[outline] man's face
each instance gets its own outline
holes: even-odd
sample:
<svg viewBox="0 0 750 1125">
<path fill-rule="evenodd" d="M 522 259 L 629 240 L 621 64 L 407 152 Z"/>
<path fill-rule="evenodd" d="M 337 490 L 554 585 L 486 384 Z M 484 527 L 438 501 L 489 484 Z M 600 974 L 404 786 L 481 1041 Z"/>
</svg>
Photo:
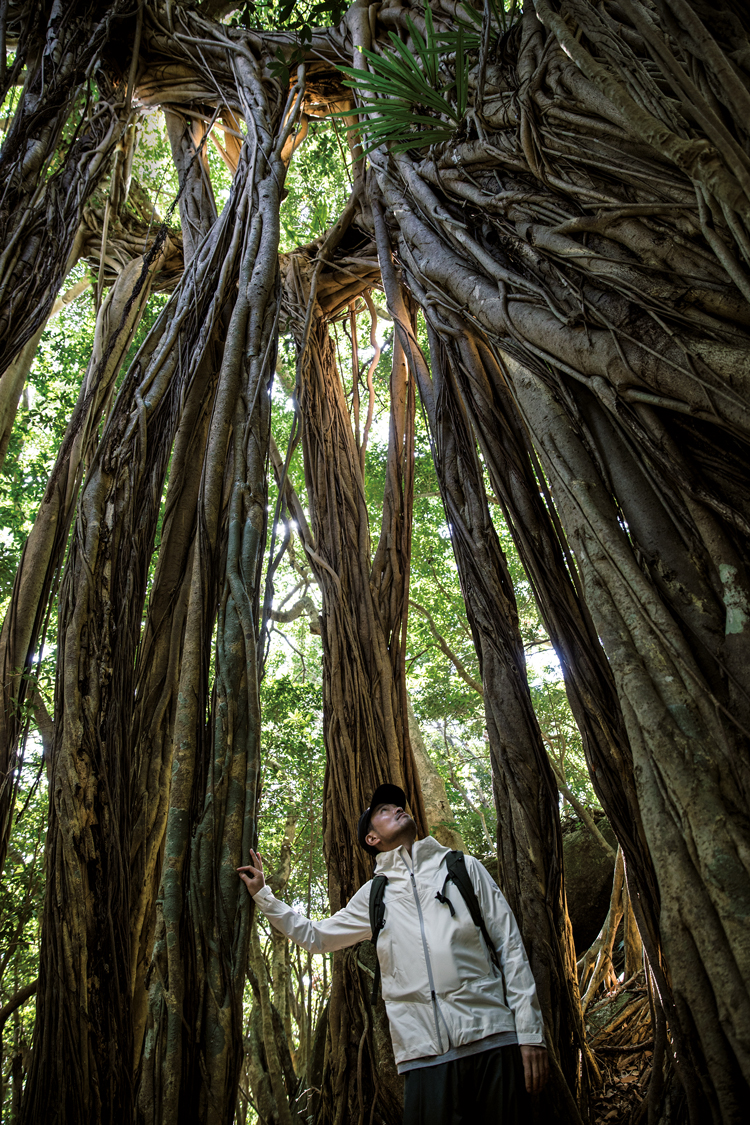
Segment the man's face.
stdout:
<svg viewBox="0 0 750 1125">
<path fill-rule="evenodd" d="M 370 822 L 370 829 L 366 838 L 367 842 L 382 851 L 392 850 L 406 842 L 411 842 L 416 836 L 416 826 L 414 820 L 400 805 L 385 803 L 377 806 L 371 815 Z"/>
</svg>

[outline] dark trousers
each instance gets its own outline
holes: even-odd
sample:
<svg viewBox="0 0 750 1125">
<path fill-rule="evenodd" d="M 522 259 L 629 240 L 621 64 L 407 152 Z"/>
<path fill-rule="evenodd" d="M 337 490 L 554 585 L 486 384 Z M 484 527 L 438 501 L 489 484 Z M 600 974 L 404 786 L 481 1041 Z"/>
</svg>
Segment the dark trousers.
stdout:
<svg viewBox="0 0 750 1125">
<path fill-rule="evenodd" d="M 407 1072 L 405 1076 L 404 1103 L 404 1125 L 520 1125 L 520 1110 L 526 1095 L 522 1061 L 519 1046 L 513 1045 L 483 1052 L 453 1061 Z"/>
</svg>

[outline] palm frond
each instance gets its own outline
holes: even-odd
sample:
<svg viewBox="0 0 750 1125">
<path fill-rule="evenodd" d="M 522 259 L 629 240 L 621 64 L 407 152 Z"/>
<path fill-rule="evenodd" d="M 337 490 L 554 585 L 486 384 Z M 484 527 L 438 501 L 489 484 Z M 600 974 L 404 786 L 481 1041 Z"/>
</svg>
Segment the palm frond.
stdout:
<svg viewBox="0 0 750 1125">
<path fill-rule="evenodd" d="M 519 7 L 518 0 L 511 0 L 510 8 L 506 10 L 505 0 L 488 0 L 492 22 L 496 25 L 497 31 L 491 39 L 497 39 L 501 34 L 505 34 L 510 28 L 519 14 Z M 462 7 L 468 18 L 469 22 L 467 23 L 458 17 L 459 21 L 465 28 L 470 29 L 472 24 L 481 31 L 483 24 L 483 15 L 467 3 L 462 3 Z M 475 34 L 472 30 L 471 34 Z"/>
<path fill-rule="evenodd" d="M 466 113 L 468 104 L 468 67 L 463 65 L 464 56 L 463 29 L 459 26 L 457 35 L 458 39 L 456 51 L 456 67 L 455 71 L 456 81 L 456 92 L 457 112 L 459 119 L 463 119 Z"/>
<path fill-rule="evenodd" d="M 370 115 L 367 119 L 348 126 L 347 131 L 356 130 L 366 142 L 365 155 L 384 144 L 390 144 L 394 152 L 416 149 L 450 140 L 468 110 L 468 51 L 478 48 L 481 39 L 473 29 L 460 23 L 456 33 L 437 33 L 429 5 L 425 9 L 424 36 L 411 19 L 406 18 L 413 51 L 393 31 L 389 35 L 391 46 L 379 54 L 366 49 L 362 52 L 369 65 L 369 71 L 340 65 L 345 84 L 356 92 L 360 114 Z M 449 56 L 453 56 L 454 81 L 441 80 L 441 58 L 450 66 Z M 352 111 L 339 111 L 333 116 L 348 116 Z"/>
</svg>

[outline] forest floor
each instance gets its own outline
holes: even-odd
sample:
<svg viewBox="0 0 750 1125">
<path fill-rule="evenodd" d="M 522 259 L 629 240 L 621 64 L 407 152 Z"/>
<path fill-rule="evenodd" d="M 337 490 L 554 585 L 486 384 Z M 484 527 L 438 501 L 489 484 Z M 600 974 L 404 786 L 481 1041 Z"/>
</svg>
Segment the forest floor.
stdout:
<svg viewBox="0 0 750 1125">
<path fill-rule="evenodd" d="M 586 1014 L 586 1022 L 590 1045 L 600 1069 L 603 1082 L 592 1098 L 592 1120 L 598 1125 L 634 1125 L 642 1120 L 641 1112 L 650 1081 L 653 1050 L 653 1031 L 650 1005 L 644 977 L 641 973 L 590 1006 Z"/>
</svg>

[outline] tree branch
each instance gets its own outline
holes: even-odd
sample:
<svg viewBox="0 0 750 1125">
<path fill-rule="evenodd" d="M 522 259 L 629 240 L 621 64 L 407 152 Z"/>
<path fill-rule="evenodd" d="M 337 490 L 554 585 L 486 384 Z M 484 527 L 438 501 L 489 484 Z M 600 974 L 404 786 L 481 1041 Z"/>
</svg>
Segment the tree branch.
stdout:
<svg viewBox="0 0 750 1125">
<path fill-rule="evenodd" d="M 304 613 L 308 615 L 310 623 L 310 631 L 320 636 L 320 627 L 318 619 L 319 611 L 312 598 L 308 595 L 304 595 L 288 610 L 271 610 L 269 614 L 270 619 L 278 623 L 290 623 L 296 620 Z"/>
<path fill-rule="evenodd" d="M 42 742 L 44 762 L 48 772 L 52 753 L 54 734 L 54 722 L 46 706 L 39 690 L 38 684 L 34 683 L 32 687 L 31 702 L 35 722 Z"/>
<path fill-rule="evenodd" d="M 313 537 L 299 497 L 287 473 L 285 481 L 285 498 L 288 510 L 291 512 L 299 530 L 299 536 L 306 550 L 314 550 Z M 284 467 L 284 460 L 271 434 L 269 449 L 271 459 L 277 484 L 281 481 Z"/>
<path fill-rule="evenodd" d="M 8 1019 L 16 1009 L 22 1006 L 30 997 L 36 993 L 37 987 L 37 979 L 19 989 L 0 1010 L 0 1035 L 2 1033 L 4 1026 Z"/>
<path fill-rule="evenodd" d="M 411 607 L 421 614 L 427 621 L 430 631 L 444 654 L 453 664 L 459 676 L 466 684 L 480 695 L 484 694 L 482 683 L 472 677 L 461 660 L 450 647 L 445 639 L 439 631 L 429 611 L 422 605 L 410 598 L 409 603 Z"/>
<path fill-rule="evenodd" d="M 569 788 L 561 771 L 549 754 L 548 756 L 556 778 L 558 789 L 568 800 L 577 814 L 610 860 L 616 862 L 616 851 L 608 842 L 598 828 L 590 813 Z"/>
</svg>

